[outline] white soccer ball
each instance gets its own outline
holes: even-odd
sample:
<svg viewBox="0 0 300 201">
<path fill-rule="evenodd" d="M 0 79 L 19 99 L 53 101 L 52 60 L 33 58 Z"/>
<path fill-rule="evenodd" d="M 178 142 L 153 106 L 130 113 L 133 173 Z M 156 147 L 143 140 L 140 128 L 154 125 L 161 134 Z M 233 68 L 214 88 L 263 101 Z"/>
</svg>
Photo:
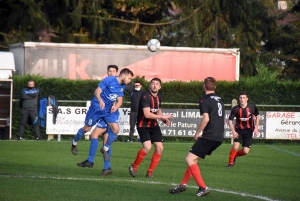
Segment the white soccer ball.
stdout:
<svg viewBox="0 0 300 201">
<path fill-rule="evenodd" d="M 160 44 L 159 40 L 155 39 L 150 39 L 147 44 L 147 47 L 149 51 L 154 52 L 158 51 L 160 48 Z"/>
</svg>

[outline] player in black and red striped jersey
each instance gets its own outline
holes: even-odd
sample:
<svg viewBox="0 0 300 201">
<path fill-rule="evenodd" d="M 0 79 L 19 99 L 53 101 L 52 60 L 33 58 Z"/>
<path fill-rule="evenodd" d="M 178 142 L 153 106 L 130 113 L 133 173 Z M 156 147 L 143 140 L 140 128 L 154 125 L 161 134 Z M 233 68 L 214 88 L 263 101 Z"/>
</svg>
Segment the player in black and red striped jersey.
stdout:
<svg viewBox="0 0 300 201">
<path fill-rule="evenodd" d="M 150 82 L 150 89 L 143 93 L 140 99 L 137 118 L 137 128 L 141 143 L 143 144 L 143 148 L 138 151 L 136 158 L 133 164 L 129 166 L 129 172 L 132 177 L 135 177 L 137 172 L 138 167 L 150 150 L 151 150 L 152 144 L 156 147 L 151 161 L 150 166 L 147 172 L 146 177 L 151 178 L 154 170 L 158 164 L 160 160 L 163 149 L 162 134 L 157 120 L 160 119 L 168 126 L 170 125 L 170 119 L 174 117 L 170 114 L 163 115 L 161 108 L 161 104 L 162 100 L 158 93 L 161 87 L 161 80 L 158 78 L 153 78 Z"/>
<path fill-rule="evenodd" d="M 258 134 L 258 129 L 260 117 L 259 112 L 255 104 L 248 103 L 248 96 L 246 92 L 241 92 L 239 95 L 239 104 L 232 108 L 231 113 L 229 117 L 229 125 L 233 135 L 234 141 L 233 147 L 230 152 L 229 157 L 228 167 L 230 168 L 235 165 L 236 157 L 240 157 L 249 153 L 251 147 L 253 136 Z M 236 123 L 233 127 L 233 121 L 236 117 Z M 242 149 L 238 150 L 241 142 L 242 142 Z"/>
</svg>

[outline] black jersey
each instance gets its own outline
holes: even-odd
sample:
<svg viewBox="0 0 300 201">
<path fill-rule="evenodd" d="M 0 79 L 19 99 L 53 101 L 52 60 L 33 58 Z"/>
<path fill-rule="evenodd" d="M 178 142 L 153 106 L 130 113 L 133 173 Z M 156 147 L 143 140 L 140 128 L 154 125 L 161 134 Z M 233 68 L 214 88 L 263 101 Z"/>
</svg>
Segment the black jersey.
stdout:
<svg viewBox="0 0 300 201">
<path fill-rule="evenodd" d="M 150 112 L 154 114 L 158 114 L 157 113 L 161 107 L 161 98 L 159 94 L 155 97 L 151 94 L 149 90 L 148 90 L 142 94 L 140 99 L 138 111 L 137 120 L 137 127 L 153 127 L 158 126 L 158 123 L 156 119 L 150 119 L 145 117 L 143 110 L 143 108 L 147 108 L 148 107 L 150 108 Z"/>
<path fill-rule="evenodd" d="M 254 130 L 255 126 L 254 125 L 254 118 L 252 117 L 259 115 L 259 112 L 255 104 L 248 103 L 246 107 L 244 108 L 243 108 L 239 105 L 234 106 L 231 111 L 231 113 L 228 119 L 232 121 L 236 118 L 236 122 L 235 129 L 250 129 Z"/>
<path fill-rule="evenodd" d="M 138 107 L 141 95 L 145 92 L 145 90 L 141 90 L 139 91 L 135 90 L 130 94 L 131 98 L 131 111 L 136 112 L 138 112 Z"/>
<path fill-rule="evenodd" d="M 200 111 L 201 115 L 204 113 L 208 113 L 209 118 L 209 122 L 208 123 L 204 129 L 203 133 L 202 138 L 205 139 L 216 141 L 223 142 L 224 132 L 224 131 L 225 109 L 223 101 L 220 97 L 213 93 L 204 96 L 200 101 Z"/>
</svg>

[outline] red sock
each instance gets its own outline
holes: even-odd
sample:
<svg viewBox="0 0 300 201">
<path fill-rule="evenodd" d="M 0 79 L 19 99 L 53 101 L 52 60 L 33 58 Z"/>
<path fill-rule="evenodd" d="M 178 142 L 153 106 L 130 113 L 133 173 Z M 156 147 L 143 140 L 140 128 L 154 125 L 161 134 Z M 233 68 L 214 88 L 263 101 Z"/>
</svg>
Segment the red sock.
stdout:
<svg viewBox="0 0 300 201">
<path fill-rule="evenodd" d="M 237 157 L 241 156 L 246 155 L 243 150 L 242 148 L 241 150 L 240 150 L 236 153 L 236 157 Z"/>
<path fill-rule="evenodd" d="M 148 175 L 151 176 L 152 174 L 152 173 L 158 164 L 160 160 L 162 154 L 160 154 L 155 151 L 152 157 L 152 158 L 148 171 Z"/>
<path fill-rule="evenodd" d="M 197 164 L 192 164 L 194 165 L 189 166 L 190 171 L 192 175 L 199 187 L 206 188 L 206 186 L 202 178 L 201 174 L 200 169 Z"/>
<path fill-rule="evenodd" d="M 132 165 L 133 165 L 135 173 L 137 170 L 139 165 L 143 160 L 147 154 L 148 153 L 144 152 L 143 147 L 142 150 L 141 148 L 137 154 L 135 161 Z"/>
<path fill-rule="evenodd" d="M 230 152 L 229 159 L 228 165 L 229 164 L 233 164 L 234 159 L 236 156 L 237 151 L 233 148 L 232 148 Z"/>
<path fill-rule="evenodd" d="M 186 171 L 182 180 L 180 184 L 181 185 L 187 184 L 189 180 L 192 175 L 190 170 L 188 166 L 186 170 Z"/>
</svg>

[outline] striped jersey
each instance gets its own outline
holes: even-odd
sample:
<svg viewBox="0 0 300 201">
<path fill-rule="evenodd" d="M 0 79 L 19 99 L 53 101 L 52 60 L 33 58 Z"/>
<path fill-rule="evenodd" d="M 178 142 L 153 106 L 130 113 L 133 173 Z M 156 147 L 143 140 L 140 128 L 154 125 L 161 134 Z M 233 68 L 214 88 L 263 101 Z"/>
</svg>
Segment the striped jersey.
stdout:
<svg viewBox="0 0 300 201">
<path fill-rule="evenodd" d="M 157 113 L 161 107 L 161 98 L 159 94 L 157 94 L 156 98 L 155 95 L 154 97 L 148 89 L 147 91 L 142 94 L 140 99 L 138 111 L 137 120 L 137 126 L 138 128 L 143 127 L 154 127 L 158 126 L 158 123 L 156 119 L 150 119 L 145 117 L 143 110 L 143 108 L 150 108 L 150 112 L 154 114 L 158 114 Z"/>
<path fill-rule="evenodd" d="M 250 129 L 254 130 L 255 127 L 254 122 L 254 116 L 258 116 L 259 114 L 259 112 L 255 104 L 248 103 L 246 107 L 244 108 L 241 107 L 240 104 L 233 107 L 231 111 L 230 115 L 228 119 L 232 121 L 236 118 L 236 122 L 235 129 Z"/>
</svg>

